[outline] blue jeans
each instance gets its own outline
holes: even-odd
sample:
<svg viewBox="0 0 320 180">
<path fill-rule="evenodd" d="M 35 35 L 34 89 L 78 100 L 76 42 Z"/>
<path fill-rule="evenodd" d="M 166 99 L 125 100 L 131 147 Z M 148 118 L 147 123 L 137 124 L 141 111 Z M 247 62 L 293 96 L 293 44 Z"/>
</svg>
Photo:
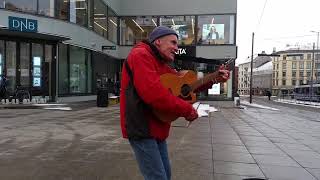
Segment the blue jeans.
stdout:
<svg viewBox="0 0 320 180">
<path fill-rule="evenodd" d="M 145 180 L 170 180 L 171 178 L 171 169 L 168 154 L 166 141 L 158 141 L 154 139 L 144 139 L 140 140 L 129 140 L 131 146 L 134 151 L 135 155 L 137 161 L 141 172 L 144 177 Z"/>
</svg>

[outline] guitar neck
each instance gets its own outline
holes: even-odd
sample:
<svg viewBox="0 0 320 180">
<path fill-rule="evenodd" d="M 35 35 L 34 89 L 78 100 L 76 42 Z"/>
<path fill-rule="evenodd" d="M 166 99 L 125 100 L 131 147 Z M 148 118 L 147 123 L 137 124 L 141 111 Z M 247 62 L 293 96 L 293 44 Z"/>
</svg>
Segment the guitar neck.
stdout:
<svg viewBox="0 0 320 180">
<path fill-rule="evenodd" d="M 211 73 L 206 75 L 202 78 L 199 79 L 191 84 L 190 85 L 190 86 L 192 90 L 193 91 L 200 87 L 204 84 L 206 84 L 213 80 L 217 77 L 219 72 L 213 72 L 215 73 Z"/>
</svg>

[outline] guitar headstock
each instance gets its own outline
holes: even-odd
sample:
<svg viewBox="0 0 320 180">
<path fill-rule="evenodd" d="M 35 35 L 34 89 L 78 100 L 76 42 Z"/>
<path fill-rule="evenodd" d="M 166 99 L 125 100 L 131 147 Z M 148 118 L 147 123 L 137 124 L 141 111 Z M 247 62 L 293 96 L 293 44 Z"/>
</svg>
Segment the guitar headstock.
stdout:
<svg viewBox="0 0 320 180">
<path fill-rule="evenodd" d="M 231 70 L 229 69 L 233 66 L 235 59 L 236 58 L 231 58 L 227 60 L 227 61 L 223 63 L 225 67 L 225 69 Z"/>
</svg>

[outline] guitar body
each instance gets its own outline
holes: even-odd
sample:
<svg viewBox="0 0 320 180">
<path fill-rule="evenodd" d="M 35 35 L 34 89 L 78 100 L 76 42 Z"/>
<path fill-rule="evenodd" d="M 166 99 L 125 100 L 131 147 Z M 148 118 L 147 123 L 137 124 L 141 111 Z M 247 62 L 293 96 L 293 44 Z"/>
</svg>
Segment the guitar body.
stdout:
<svg viewBox="0 0 320 180">
<path fill-rule="evenodd" d="M 197 76 L 195 72 L 193 71 L 189 71 L 183 70 L 185 71 L 180 71 L 178 75 L 170 73 L 164 74 L 160 76 L 160 80 L 163 86 L 167 88 L 172 94 L 182 99 L 191 103 L 194 103 L 196 100 L 196 94 L 191 91 L 187 93 L 183 94 L 182 91 L 183 88 L 188 88 L 188 86 L 197 80 Z M 171 122 L 180 117 L 178 117 L 174 115 L 166 113 L 159 111 L 154 111 L 154 113 L 161 121 L 166 122 Z"/>
</svg>

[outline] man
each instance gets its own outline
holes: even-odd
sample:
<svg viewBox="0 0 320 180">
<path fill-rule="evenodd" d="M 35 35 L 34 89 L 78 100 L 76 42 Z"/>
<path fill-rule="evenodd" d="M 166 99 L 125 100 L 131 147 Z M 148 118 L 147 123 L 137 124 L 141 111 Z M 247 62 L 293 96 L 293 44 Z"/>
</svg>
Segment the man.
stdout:
<svg viewBox="0 0 320 180">
<path fill-rule="evenodd" d="M 187 102 L 171 94 L 168 89 L 164 88 L 160 81 L 160 75 L 167 73 L 178 73 L 169 67 L 168 63 L 174 61 L 175 53 L 178 49 L 178 36 L 175 31 L 167 27 L 159 26 L 153 30 L 149 37 L 148 41 L 143 41 L 137 44 L 130 52 L 127 59 L 123 65 L 120 96 L 120 103 L 121 125 L 123 137 L 128 139 L 133 150 L 141 172 L 145 180 L 171 180 L 171 171 L 167 148 L 166 139 L 168 137 L 171 122 L 167 122 L 161 121 L 154 115 L 153 111 L 156 110 L 181 117 L 185 117 L 186 121 L 192 121 L 198 118 L 197 111 Z M 220 69 L 221 75 L 215 79 L 218 82 L 225 82 L 229 77 L 229 70 Z M 213 83 L 205 86 L 211 86 Z M 142 108 L 142 112 L 138 110 Z M 135 88 L 132 90 L 132 85 Z"/>
</svg>

